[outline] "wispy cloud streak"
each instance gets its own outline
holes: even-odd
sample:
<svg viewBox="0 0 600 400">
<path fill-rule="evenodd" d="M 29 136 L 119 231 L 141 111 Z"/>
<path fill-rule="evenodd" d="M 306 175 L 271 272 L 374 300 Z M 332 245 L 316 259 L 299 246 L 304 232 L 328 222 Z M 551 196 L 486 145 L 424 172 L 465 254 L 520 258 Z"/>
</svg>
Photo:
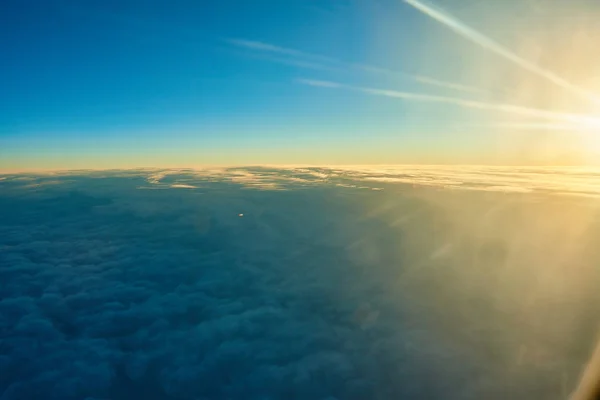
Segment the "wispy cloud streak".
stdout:
<svg viewBox="0 0 600 400">
<path fill-rule="evenodd" d="M 556 112 L 526 107 L 510 104 L 482 102 L 450 97 L 409 92 L 363 87 L 343 84 L 336 82 L 308 79 L 298 79 L 299 83 L 317 87 L 334 88 L 338 88 L 360 92 L 366 94 L 420 102 L 452 104 L 461 107 L 473 109 L 496 111 L 513 114 L 554 120 L 573 123 L 582 126 L 595 126 L 600 127 L 600 119 L 591 117 L 585 115 Z"/>
<path fill-rule="evenodd" d="M 471 124 L 467 127 L 475 128 L 498 129 L 523 130 L 541 131 L 545 130 L 556 131 L 570 131 L 581 127 L 580 125 L 576 125 L 572 123 L 563 123 L 541 122 L 495 122 L 497 123 L 483 124 Z"/>
<path fill-rule="evenodd" d="M 403 0 L 408 4 L 450 29 L 461 36 L 480 46 L 501 56 L 524 69 L 529 71 L 557 85 L 589 100 L 596 102 L 600 102 L 600 98 L 596 95 L 571 83 L 553 72 L 539 66 L 519 56 L 512 51 L 474 29 L 468 26 L 461 21 L 449 15 L 444 12 L 418 0 Z"/>
<path fill-rule="evenodd" d="M 428 77 L 424 76 L 417 75 L 413 78 L 419 82 L 425 84 L 447 88 L 466 92 L 477 93 L 485 93 L 485 90 L 469 86 L 453 83 L 442 81 Z"/>
<path fill-rule="evenodd" d="M 307 85 L 316 87 L 333 88 L 343 88 L 346 86 L 335 82 L 319 80 L 309 79 L 298 79 L 298 82 Z"/>
<path fill-rule="evenodd" d="M 225 39 L 228 43 L 238 47 L 241 47 L 256 51 L 273 53 L 295 57 L 303 58 L 328 63 L 339 63 L 337 59 L 325 56 L 313 54 L 294 49 L 278 46 L 268 43 L 243 39 Z"/>
<path fill-rule="evenodd" d="M 243 39 L 227 39 L 226 41 L 232 45 L 263 53 L 277 54 L 283 56 L 291 57 L 291 61 L 279 58 L 271 59 L 271 61 L 314 69 L 330 70 L 335 69 L 340 69 L 351 70 L 380 75 L 392 78 L 396 78 L 409 79 L 423 84 L 459 91 L 471 93 L 485 93 L 485 90 L 470 86 L 441 80 L 421 75 L 415 75 L 405 72 L 391 70 L 366 64 L 354 63 L 347 63 L 335 58 L 316 54 L 309 53 L 294 49 L 278 46 L 268 43 Z"/>
<path fill-rule="evenodd" d="M 286 65 L 293 66 L 298 68 L 316 70 L 334 72 L 343 72 L 344 69 L 336 67 L 331 64 L 322 63 L 304 58 L 288 57 L 271 53 L 263 53 L 259 53 L 250 55 L 251 58 L 257 59 L 269 62 Z"/>
</svg>

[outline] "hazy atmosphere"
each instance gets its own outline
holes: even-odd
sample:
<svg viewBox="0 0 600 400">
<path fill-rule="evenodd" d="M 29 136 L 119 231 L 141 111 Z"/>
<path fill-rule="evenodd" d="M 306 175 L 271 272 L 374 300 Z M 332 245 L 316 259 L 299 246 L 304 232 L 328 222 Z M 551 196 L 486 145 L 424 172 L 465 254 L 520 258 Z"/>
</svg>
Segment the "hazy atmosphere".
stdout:
<svg viewBox="0 0 600 400">
<path fill-rule="evenodd" d="M 0 400 L 301 400 L 428 399 L 469 400 L 592 400 L 581 395 L 598 377 L 581 378 L 597 342 L 600 311 L 600 87 L 598 54 L 600 5 L 596 0 L 305 0 L 140 1 L 5 0 L 0 2 L 0 373 Z"/>
<path fill-rule="evenodd" d="M 594 0 L 441 0 L 431 3 L 414 0 L 301 0 L 148 1 L 7 0 L 0 5 L 0 49 L 4 55 L 0 70 L 0 171 L 83 168 L 192 167 L 207 165 L 308 164 L 446 164 L 563 165 L 599 164 L 600 88 L 596 44 L 600 38 L 598 23 L 600 4 Z"/>
</svg>

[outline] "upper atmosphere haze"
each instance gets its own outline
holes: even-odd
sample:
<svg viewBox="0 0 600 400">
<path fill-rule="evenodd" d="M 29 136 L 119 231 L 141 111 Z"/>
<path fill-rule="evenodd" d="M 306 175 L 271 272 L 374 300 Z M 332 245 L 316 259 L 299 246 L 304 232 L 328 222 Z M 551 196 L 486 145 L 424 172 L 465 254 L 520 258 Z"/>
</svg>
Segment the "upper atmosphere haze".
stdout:
<svg viewBox="0 0 600 400">
<path fill-rule="evenodd" d="M 367 0 L 258 1 L 226 0 L 217 2 L 65 1 L 46 2 L 7 0 L 0 5 L 0 50 L 4 56 L 0 68 L 0 171 L 87 168 L 165 167 L 212 165 L 303 164 L 419 164 L 592 165 L 600 152 L 600 83 L 596 75 L 600 61 L 594 46 L 600 38 L 596 22 L 600 8 L 593 0 L 525 1 L 440 0 L 435 3 L 417 0 Z"/>
</svg>

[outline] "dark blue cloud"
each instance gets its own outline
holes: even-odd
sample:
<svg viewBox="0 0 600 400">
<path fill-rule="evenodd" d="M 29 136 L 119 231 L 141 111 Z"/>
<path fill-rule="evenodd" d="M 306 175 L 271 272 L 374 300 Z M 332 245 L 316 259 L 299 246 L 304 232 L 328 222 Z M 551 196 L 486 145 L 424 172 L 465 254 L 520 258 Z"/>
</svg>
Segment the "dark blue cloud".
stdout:
<svg viewBox="0 0 600 400">
<path fill-rule="evenodd" d="M 54 176 L 6 177 L 0 184 L 0 399 L 280 399 L 499 398 L 560 398 L 573 387 L 596 334 L 590 321 L 598 313 L 595 266 L 600 259 L 591 239 L 598 237 L 598 216 L 590 201 L 514 194 L 412 188 L 412 184 L 379 182 L 374 186 L 359 178 L 361 173 L 320 168 L 274 170 L 259 167 L 209 172 L 177 171 L 75 172 Z"/>
</svg>

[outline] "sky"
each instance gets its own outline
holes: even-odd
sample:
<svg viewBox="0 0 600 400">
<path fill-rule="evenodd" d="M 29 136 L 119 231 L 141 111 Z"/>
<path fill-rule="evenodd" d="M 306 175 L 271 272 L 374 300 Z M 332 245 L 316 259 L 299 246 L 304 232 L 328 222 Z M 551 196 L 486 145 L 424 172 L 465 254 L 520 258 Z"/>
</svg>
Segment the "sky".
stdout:
<svg viewBox="0 0 600 400">
<path fill-rule="evenodd" d="M 418 0 L 300 0 L 146 1 L 26 1 L 4 0 L 0 6 L 0 152 L 0 170 L 279 164 L 484 164 L 526 165 L 594 164 L 600 152 L 600 79 L 596 76 L 600 61 L 594 46 L 600 38 L 600 29 L 596 23 L 600 6 L 592 0 L 529 0 L 525 1 L 441 0 L 432 3 Z"/>
</svg>

